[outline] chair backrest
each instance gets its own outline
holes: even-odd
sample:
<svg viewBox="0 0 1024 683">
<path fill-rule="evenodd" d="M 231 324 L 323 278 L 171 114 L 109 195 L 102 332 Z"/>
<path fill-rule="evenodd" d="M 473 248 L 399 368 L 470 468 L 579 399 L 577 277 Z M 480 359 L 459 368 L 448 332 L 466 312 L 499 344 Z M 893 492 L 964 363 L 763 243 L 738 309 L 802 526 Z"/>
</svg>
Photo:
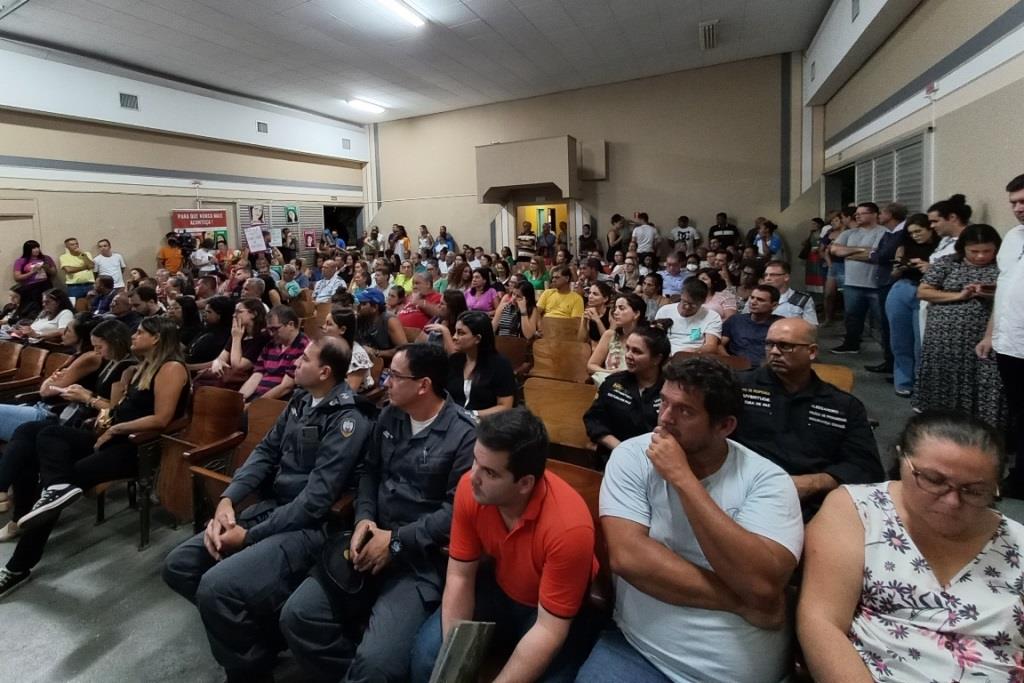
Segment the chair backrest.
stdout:
<svg viewBox="0 0 1024 683">
<path fill-rule="evenodd" d="M 215 387 L 203 386 L 196 389 L 192 397 L 191 420 L 185 432 L 179 437 L 184 441 L 196 444 L 205 444 L 224 438 L 241 429 L 245 409 L 243 397 L 237 391 Z"/>
<path fill-rule="evenodd" d="M 264 398 L 253 400 L 246 413 L 247 417 L 247 434 L 245 439 L 237 448 L 231 462 L 229 474 L 233 474 L 236 469 L 242 465 L 255 448 L 269 432 L 280 415 L 287 405 L 287 401 Z"/>
<path fill-rule="evenodd" d="M 747 357 L 695 352 L 691 351 L 680 351 L 672 355 L 673 358 L 706 357 L 717 361 L 725 365 L 735 371 L 742 371 L 750 369 L 753 365 Z"/>
<path fill-rule="evenodd" d="M 74 308 L 75 312 L 84 312 L 89 310 L 89 302 L 86 297 L 82 296 L 75 299 Z"/>
<path fill-rule="evenodd" d="M 49 377 L 55 372 L 63 367 L 71 361 L 74 357 L 68 354 L 59 352 L 50 352 L 46 358 L 43 369 L 42 377 Z"/>
<path fill-rule="evenodd" d="M 330 312 L 333 305 L 331 302 L 324 302 L 315 304 L 315 316 L 321 323 L 326 320 L 327 317 Z"/>
<path fill-rule="evenodd" d="M 44 349 L 31 346 L 26 346 L 21 353 L 18 362 L 17 369 L 13 379 L 27 379 L 43 376 L 45 360 L 50 352 Z"/>
<path fill-rule="evenodd" d="M 296 297 L 289 302 L 289 304 L 294 312 L 301 318 L 310 318 L 315 316 L 316 310 L 315 305 L 311 301 Z"/>
<path fill-rule="evenodd" d="M 550 340 L 559 340 L 572 341 L 576 340 L 578 331 L 581 323 L 581 318 L 554 318 L 550 316 L 543 316 L 540 322 L 540 330 L 542 338 Z"/>
<path fill-rule="evenodd" d="M 833 364 L 820 364 L 814 363 L 812 368 L 822 381 L 829 383 L 841 390 L 849 393 L 853 391 L 854 383 L 854 372 L 848 367 L 843 365 Z"/>
<path fill-rule="evenodd" d="M 531 377 L 524 383 L 524 397 L 526 406 L 543 421 L 547 429 L 551 443 L 572 448 L 589 450 L 594 448 L 588 437 L 581 417 L 594 401 L 598 389 L 593 385 L 561 381 L 543 378 Z"/>
<path fill-rule="evenodd" d="M 522 337 L 502 336 L 496 336 L 495 340 L 497 351 L 508 360 L 514 371 L 519 368 L 526 362 L 528 357 L 530 340 Z"/>
<path fill-rule="evenodd" d="M 592 352 L 590 344 L 586 342 L 551 340 L 546 337 L 535 342 L 533 346 L 533 366 L 529 373 L 531 377 L 542 377 L 570 382 L 585 383 L 589 380 L 589 373 L 587 369 L 587 362 Z"/>
<path fill-rule="evenodd" d="M 373 379 L 375 387 L 379 385 L 380 378 L 384 367 L 384 360 L 378 356 L 373 360 L 373 365 L 370 370 L 370 374 Z"/>
<path fill-rule="evenodd" d="M 18 365 L 18 361 L 24 347 L 24 345 L 10 341 L 0 341 L 0 371 L 15 369 Z"/>
<path fill-rule="evenodd" d="M 313 315 L 301 319 L 301 329 L 311 341 L 317 341 L 322 335 L 322 328 L 323 321 Z"/>
</svg>

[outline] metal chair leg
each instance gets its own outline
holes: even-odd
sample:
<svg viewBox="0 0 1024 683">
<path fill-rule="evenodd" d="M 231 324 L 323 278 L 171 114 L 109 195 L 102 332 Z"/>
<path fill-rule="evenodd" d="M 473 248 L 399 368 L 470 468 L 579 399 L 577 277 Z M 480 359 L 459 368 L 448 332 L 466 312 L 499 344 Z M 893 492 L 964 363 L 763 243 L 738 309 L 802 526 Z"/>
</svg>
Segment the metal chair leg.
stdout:
<svg viewBox="0 0 1024 683">
<path fill-rule="evenodd" d="M 105 492 L 100 491 L 96 497 L 96 512 L 95 525 L 99 525 L 105 523 Z"/>
</svg>

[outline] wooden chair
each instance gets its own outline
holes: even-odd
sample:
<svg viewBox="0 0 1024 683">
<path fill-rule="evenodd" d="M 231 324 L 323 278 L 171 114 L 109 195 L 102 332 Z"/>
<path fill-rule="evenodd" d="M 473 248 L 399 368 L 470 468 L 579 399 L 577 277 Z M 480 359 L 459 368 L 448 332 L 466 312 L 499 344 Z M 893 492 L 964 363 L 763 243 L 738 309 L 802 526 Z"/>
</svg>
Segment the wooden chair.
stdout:
<svg viewBox="0 0 1024 683">
<path fill-rule="evenodd" d="M 25 347 L 22 344 L 11 341 L 0 341 L 0 380 L 8 379 L 15 374 L 18 367 L 18 363 L 20 355 Z"/>
<path fill-rule="evenodd" d="M 14 395 L 38 390 L 44 380 L 73 359 L 69 354 L 44 351 L 44 361 L 39 375 L 20 379 L 11 379 L 0 383 L 0 396 L 5 399 Z"/>
<path fill-rule="evenodd" d="M 737 372 L 747 370 L 753 366 L 747 357 L 705 353 L 690 351 L 680 351 L 672 355 L 672 358 L 680 357 L 678 358 L 702 357 L 709 358 L 717 361 Z"/>
<path fill-rule="evenodd" d="M 588 438 L 582 419 L 583 414 L 589 409 L 597 394 L 596 386 L 535 377 L 530 377 L 524 384 L 525 405 L 545 423 L 553 449 L 566 459 L 587 465 L 592 464 L 596 446 Z"/>
<path fill-rule="evenodd" d="M 540 323 L 540 334 L 543 339 L 552 340 L 575 341 L 578 333 L 581 322 L 581 318 L 554 318 L 550 316 L 542 316 Z"/>
<path fill-rule="evenodd" d="M 300 328 L 302 331 L 310 340 L 315 341 L 319 339 L 322 335 L 322 322 L 314 315 L 300 319 Z"/>
<path fill-rule="evenodd" d="M 42 381 L 46 357 L 51 352 L 33 346 L 25 345 L 18 358 L 17 366 L 12 373 L 0 377 L 0 394 L 7 392 L 31 387 L 33 383 Z"/>
<path fill-rule="evenodd" d="M 315 303 L 315 316 L 321 323 L 325 321 L 333 305 L 331 302 Z"/>
<path fill-rule="evenodd" d="M 274 399 L 260 398 L 253 401 L 246 410 L 247 428 L 245 433 L 238 431 L 216 443 L 186 451 L 182 456 L 192 464 L 189 468 L 192 479 L 193 527 L 196 533 L 202 530 L 212 510 L 207 501 L 214 501 L 220 498 L 238 467 L 243 463 L 271 429 L 288 402 Z"/>
<path fill-rule="evenodd" d="M 606 542 L 599 519 L 599 502 L 602 474 L 598 471 L 559 461 L 548 459 L 546 469 L 569 483 L 581 496 L 587 505 L 594 521 L 595 533 L 595 553 L 600 565 L 598 574 L 591 583 L 589 598 L 590 604 L 601 612 L 609 613 L 614 605 L 612 577 Z"/>
<path fill-rule="evenodd" d="M 532 377 L 541 377 L 569 382 L 584 383 L 589 382 L 590 376 L 586 366 L 592 352 L 589 342 L 565 341 L 543 338 L 533 343 L 533 366 L 528 374 Z"/>
<path fill-rule="evenodd" d="M 502 336 L 496 336 L 495 340 L 497 351 L 508 360 L 514 371 L 518 374 L 525 374 L 528 368 L 530 351 L 530 340 L 522 337 Z"/>
<path fill-rule="evenodd" d="M 89 310 L 89 302 L 87 297 L 83 296 L 75 299 L 74 308 L 75 312 L 84 312 Z"/>
<path fill-rule="evenodd" d="M 847 366 L 835 364 L 822 364 L 816 363 L 812 365 L 812 369 L 819 377 L 823 381 L 831 384 L 839 389 L 848 393 L 852 393 L 855 379 L 853 371 Z"/>
<path fill-rule="evenodd" d="M 312 301 L 296 297 L 291 300 L 289 304 L 293 311 L 302 319 L 311 318 L 315 317 L 316 309 Z"/>
</svg>

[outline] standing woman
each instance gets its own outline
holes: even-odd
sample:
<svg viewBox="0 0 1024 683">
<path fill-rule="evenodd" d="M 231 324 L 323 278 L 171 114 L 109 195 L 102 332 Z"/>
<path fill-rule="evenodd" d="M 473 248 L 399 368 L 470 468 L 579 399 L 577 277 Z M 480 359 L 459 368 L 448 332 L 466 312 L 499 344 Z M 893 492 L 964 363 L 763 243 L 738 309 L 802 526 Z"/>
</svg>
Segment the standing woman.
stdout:
<svg viewBox="0 0 1024 683">
<path fill-rule="evenodd" d="M 627 245 L 623 244 L 625 225 L 625 219 L 619 214 L 614 214 L 611 218 L 611 225 L 606 236 L 607 247 L 605 260 L 612 263 L 615 251 L 622 249 Z"/>
<path fill-rule="evenodd" d="M 374 382 L 370 373 L 373 363 L 364 347 L 355 340 L 356 322 L 356 313 L 351 307 L 333 306 L 329 314 L 322 325 L 321 330 L 324 336 L 340 338 L 345 340 L 351 348 L 351 357 L 347 375 L 347 383 L 353 392 L 362 392 L 373 388 Z"/>
<path fill-rule="evenodd" d="M 508 360 L 497 352 L 490 318 L 484 312 L 470 311 L 459 316 L 456 326 L 454 341 L 455 352 L 449 356 L 449 380 L 447 386 L 448 392 L 454 402 L 466 408 L 476 418 L 511 409 L 514 403 L 516 388 L 514 372 Z"/>
<path fill-rule="evenodd" d="M 591 252 L 596 251 L 600 252 L 599 243 L 597 237 L 593 232 L 590 224 L 586 223 L 581 226 L 581 233 L 578 239 L 578 254 L 581 259 L 588 257 Z"/>
<path fill-rule="evenodd" d="M 490 285 L 491 271 L 487 268 L 480 267 L 473 270 L 469 289 L 464 293 L 469 310 L 481 311 L 489 314 L 494 311 L 499 293 Z"/>
<path fill-rule="evenodd" d="M 577 341 L 588 341 L 592 344 L 596 344 L 602 337 L 608 328 L 610 320 L 610 310 L 614 294 L 613 288 L 607 282 L 599 281 L 592 284 L 587 291 L 586 307 L 583 314 L 577 334 Z"/>
<path fill-rule="evenodd" d="M 893 283 L 884 305 L 890 328 L 890 344 L 894 359 L 894 388 L 897 396 L 908 397 L 912 394 L 917 367 L 920 361 L 921 336 L 918 291 L 918 287 L 923 276 L 920 265 L 927 264 L 939 241 L 938 235 L 932 230 L 926 214 L 921 213 L 910 216 L 907 220 L 902 243 L 896 250 L 891 278 Z"/>
<path fill-rule="evenodd" d="M 14 279 L 19 288 L 23 301 L 41 304 L 42 295 L 52 287 L 52 279 L 56 273 L 56 265 L 52 258 L 43 254 L 39 243 L 34 240 L 29 240 L 23 243 L 22 256 L 14 261 L 13 272 Z"/>
<path fill-rule="evenodd" d="M 842 303 L 842 299 L 840 291 L 845 285 L 845 258 L 832 255 L 830 247 L 834 244 L 844 230 L 847 229 L 846 216 L 842 211 L 834 211 L 829 214 L 829 222 L 832 229 L 819 241 L 819 248 L 827 263 L 827 273 L 824 291 L 824 311 L 825 319 L 823 324 L 827 325 L 843 318 L 839 310 Z M 849 213 L 852 218 L 852 206 Z"/>
<path fill-rule="evenodd" d="M 639 295 L 629 293 L 620 296 L 616 299 L 612 317 L 613 326 L 604 332 L 588 360 L 587 367 L 595 384 L 600 385 L 610 373 L 620 371 L 625 367 L 626 341 L 629 335 L 645 322 L 646 303 Z"/>
<path fill-rule="evenodd" d="M 937 261 L 929 266 L 918 289 L 918 297 L 929 304 L 923 341 L 920 369 L 913 392 L 913 406 L 920 410 L 932 409 L 953 410 L 976 416 L 998 430 L 1006 425 L 1007 408 L 1001 379 L 994 359 L 978 358 L 974 350 L 978 340 L 984 337 L 991 311 L 998 270 L 995 259 L 1001 240 L 997 231 L 989 225 L 973 224 L 964 229 L 955 244 L 955 255 Z"/>
<path fill-rule="evenodd" d="M 399 259 L 403 261 L 411 256 L 412 250 L 411 241 L 404 226 L 399 225 L 396 238 L 394 244 L 394 253 Z"/>
<path fill-rule="evenodd" d="M 547 270 L 545 261 L 543 257 L 535 254 L 530 261 L 529 269 L 523 271 L 522 275 L 533 287 L 536 292 L 543 292 L 546 288 L 551 279 L 551 273 Z"/>
<path fill-rule="evenodd" d="M 435 241 L 428 229 L 426 225 L 419 225 L 418 247 L 418 251 L 428 250 L 428 251 L 432 250 Z"/>
<path fill-rule="evenodd" d="M 522 337 L 528 339 L 533 338 L 539 326 L 540 313 L 536 306 L 536 295 L 533 287 L 528 281 L 522 280 L 507 291 L 497 306 L 492 319 L 492 326 L 497 336 L 505 336 Z"/>
<path fill-rule="evenodd" d="M 132 339 L 132 352 L 142 359 L 138 366 L 127 369 L 122 377 L 124 392 L 113 392 L 109 426 L 102 433 L 89 429 L 78 429 L 48 424 L 37 430 L 34 422 L 21 428 L 36 431 L 33 447 L 39 458 L 40 481 L 44 489 L 32 509 L 18 520 L 22 536 L 5 569 L 8 581 L 24 581 L 41 558 L 48 538 L 59 518 L 61 511 L 80 497 L 84 490 L 107 481 L 136 478 L 138 471 L 137 448 L 127 439 L 131 433 L 163 430 L 176 418 L 184 414 L 189 398 L 189 376 L 181 351 L 175 323 L 166 317 L 152 316 L 142 320 Z"/>
</svg>

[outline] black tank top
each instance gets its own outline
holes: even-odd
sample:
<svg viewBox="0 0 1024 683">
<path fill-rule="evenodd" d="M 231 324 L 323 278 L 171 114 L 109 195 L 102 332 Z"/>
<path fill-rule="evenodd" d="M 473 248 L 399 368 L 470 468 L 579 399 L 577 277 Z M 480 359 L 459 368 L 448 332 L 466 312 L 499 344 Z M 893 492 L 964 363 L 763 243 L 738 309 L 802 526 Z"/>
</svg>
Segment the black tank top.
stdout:
<svg viewBox="0 0 1024 683">
<path fill-rule="evenodd" d="M 133 377 L 133 382 L 127 390 L 126 394 L 113 410 L 111 417 L 111 424 L 127 422 L 153 415 L 155 410 L 155 393 L 152 383 L 149 389 L 140 389 L 136 382 L 137 377 Z M 186 384 L 182 389 L 174 415 L 178 417 L 184 414 L 190 395 L 190 384 Z"/>
</svg>

